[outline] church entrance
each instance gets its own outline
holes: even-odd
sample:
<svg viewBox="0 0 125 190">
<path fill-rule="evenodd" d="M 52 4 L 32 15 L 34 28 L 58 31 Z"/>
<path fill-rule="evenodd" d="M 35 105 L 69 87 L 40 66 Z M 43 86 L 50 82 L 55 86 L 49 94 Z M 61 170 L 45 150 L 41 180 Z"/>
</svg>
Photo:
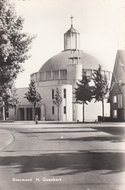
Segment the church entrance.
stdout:
<svg viewBox="0 0 125 190">
<path fill-rule="evenodd" d="M 120 122 L 124 121 L 124 112 L 123 108 L 118 108 L 117 113 L 118 111 L 118 121 Z"/>
<path fill-rule="evenodd" d="M 26 108 L 26 120 L 33 120 L 32 108 Z"/>
<path fill-rule="evenodd" d="M 19 120 L 22 120 L 20 121 L 24 120 L 24 108 L 20 108 L 19 111 L 20 115 Z"/>
<path fill-rule="evenodd" d="M 21 107 L 23 108 L 18 108 L 17 111 L 17 120 L 25 121 L 29 121 L 34 120 L 34 108 L 32 107 Z M 42 112 L 40 107 L 37 107 L 36 110 L 36 115 L 38 115 L 38 120 L 41 120 L 42 116 L 41 118 L 41 114 Z"/>
</svg>

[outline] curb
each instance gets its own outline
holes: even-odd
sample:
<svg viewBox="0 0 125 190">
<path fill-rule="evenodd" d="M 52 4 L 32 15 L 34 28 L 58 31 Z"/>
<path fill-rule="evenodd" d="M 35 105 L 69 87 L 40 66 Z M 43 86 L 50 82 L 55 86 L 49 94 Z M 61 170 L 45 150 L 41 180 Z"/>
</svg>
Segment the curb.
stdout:
<svg viewBox="0 0 125 190">
<path fill-rule="evenodd" d="M 14 136 L 8 131 L 4 130 L 0 130 L 0 151 L 7 147 L 9 145 L 14 141 Z"/>
</svg>

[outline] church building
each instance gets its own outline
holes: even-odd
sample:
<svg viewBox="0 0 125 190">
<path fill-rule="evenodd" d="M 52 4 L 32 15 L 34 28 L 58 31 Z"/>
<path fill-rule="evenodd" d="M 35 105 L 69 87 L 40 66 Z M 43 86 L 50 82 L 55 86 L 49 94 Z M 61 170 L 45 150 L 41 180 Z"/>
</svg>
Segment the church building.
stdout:
<svg viewBox="0 0 125 190">
<path fill-rule="evenodd" d="M 74 87 L 76 87 L 76 82 L 82 78 L 83 73 L 86 73 L 87 76 L 91 76 L 93 71 L 98 69 L 100 64 L 104 73 L 107 75 L 108 79 L 110 79 L 110 72 L 105 70 L 104 68 L 96 58 L 86 53 L 80 49 L 80 33 L 74 28 L 72 18 L 71 19 L 71 24 L 70 28 L 64 35 L 64 50 L 58 54 L 52 57 L 46 62 L 43 65 L 38 72 L 31 74 L 31 79 L 34 80 L 38 91 L 41 94 L 42 100 L 41 104 L 38 104 L 37 107 L 39 120 L 56 121 L 58 117 L 58 111 L 56 105 L 53 104 L 53 101 L 57 87 L 61 93 L 62 101 L 59 108 L 59 121 L 83 121 L 82 104 L 74 104 L 75 99 L 74 98 Z M 10 109 L 9 114 L 9 118 L 19 120 L 33 120 L 33 105 L 27 101 L 24 97 L 26 92 L 27 92 L 28 88 L 21 88 L 17 90 L 17 94 L 19 98 L 19 102 L 15 110 Z M 101 104 L 91 103 L 85 107 L 85 119 L 89 120 L 93 119 L 94 121 L 100 113 L 101 116 Z"/>
</svg>

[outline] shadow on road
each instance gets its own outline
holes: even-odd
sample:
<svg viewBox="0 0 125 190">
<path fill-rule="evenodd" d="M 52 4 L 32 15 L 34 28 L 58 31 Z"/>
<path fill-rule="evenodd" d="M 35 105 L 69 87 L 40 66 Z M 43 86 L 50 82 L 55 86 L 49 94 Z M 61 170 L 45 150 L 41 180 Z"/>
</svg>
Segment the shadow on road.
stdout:
<svg viewBox="0 0 125 190">
<path fill-rule="evenodd" d="M 121 172 L 125 171 L 125 153 L 120 153 L 116 152 L 110 153 L 112 152 L 97 152 L 83 151 L 79 151 L 75 153 L 58 153 L 60 154 L 55 153 L 43 154 L 32 156 L 16 156 L 4 157 L 0 157 L 0 166 L 9 166 L 14 168 L 18 169 L 18 173 L 24 173 L 42 171 L 47 171 L 59 169 L 59 171 L 56 171 L 58 176 L 59 175 L 66 175 L 70 174 L 70 175 L 79 173 L 84 172 L 90 172 L 96 170 L 102 170 L 102 175 L 104 175 L 104 170 L 108 170 L 106 174 Z"/>
<path fill-rule="evenodd" d="M 97 132 L 99 131 L 89 130 L 76 130 L 78 131 L 74 130 L 56 130 L 58 131 L 53 130 L 49 131 L 51 130 L 47 131 L 42 131 L 44 130 L 40 131 L 32 131 L 34 132 L 26 131 L 22 132 L 22 131 L 19 133 L 26 134 L 40 134 L 44 133 L 42 134 L 47 133 L 64 133 L 62 132 L 67 133 L 84 133 L 93 132 Z"/>
<path fill-rule="evenodd" d="M 68 138 L 58 139 L 60 138 L 56 139 L 49 139 L 51 140 L 47 139 L 47 140 L 52 141 L 56 141 L 54 140 L 60 141 L 58 140 L 67 141 L 78 141 L 76 142 L 81 141 L 109 141 L 113 143 L 124 142 L 125 142 L 125 137 L 119 136 L 99 136 L 101 137 L 97 136 L 91 136 L 89 137 L 84 137 L 72 138 Z"/>
<path fill-rule="evenodd" d="M 114 135 L 125 135 L 125 127 L 111 127 L 107 126 L 109 127 L 92 127 L 92 129 L 97 129 L 95 130 L 101 131 Z"/>
</svg>

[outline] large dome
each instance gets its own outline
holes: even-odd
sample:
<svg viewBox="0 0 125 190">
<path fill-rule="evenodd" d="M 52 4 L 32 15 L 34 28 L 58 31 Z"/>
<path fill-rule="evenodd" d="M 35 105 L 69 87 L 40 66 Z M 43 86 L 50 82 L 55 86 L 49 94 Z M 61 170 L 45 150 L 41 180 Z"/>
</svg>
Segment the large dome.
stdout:
<svg viewBox="0 0 125 190">
<path fill-rule="evenodd" d="M 62 51 L 62 52 L 56 55 L 51 58 L 40 68 L 39 72 L 41 72 L 55 70 L 67 69 L 67 65 L 71 63 L 70 61 L 69 63 L 69 59 L 71 56 L 71 50 L 65 50 L 67 51 Z M 82 64 L 83 69 L 89 69 L 94 70 L 95 68 L 95 70 L 99 68 L 99 66 L 100 62 L 94 57 L 88 54 L 83 52 L 82 50 L 79 50 L 80 61 Z M 103 66 L 102 69 L 104 69 Z"/>
</svg>

